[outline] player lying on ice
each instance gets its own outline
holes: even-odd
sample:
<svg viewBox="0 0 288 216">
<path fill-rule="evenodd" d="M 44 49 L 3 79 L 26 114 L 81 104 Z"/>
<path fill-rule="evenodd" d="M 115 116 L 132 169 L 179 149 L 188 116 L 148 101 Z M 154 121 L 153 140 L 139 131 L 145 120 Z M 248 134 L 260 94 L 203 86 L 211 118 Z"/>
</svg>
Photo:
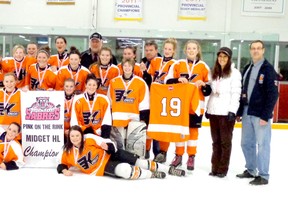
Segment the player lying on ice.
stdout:
<svg viewBox="0 0 288 216">
<path fill-rule="evenodd" d="M 68 139 L 64 146 L 61 162 L 57 168 L 58 174 L 62 173 L 66 176 L 70 176 L 74 173 L 68 168 L 73 167 L 77 168 L 83 173 L 92 175 L 101 176 L 106 175 L 104 176 L 120 177 L 126 179 L 136 179 L 159 178 L 165 178 L 167 173 L 171 175 L 181 176 L 185 176 L 185 171 L 154 162 L 149 160 L 141 159 L 137 155 L 121 149 L 117 149 L 116 145 L 111 140 L 100 137 L 93 134 L 88 134 L 84 135 L 80 126 L 75 125 L 70 128 L 68 135 Z"/>
</svg>

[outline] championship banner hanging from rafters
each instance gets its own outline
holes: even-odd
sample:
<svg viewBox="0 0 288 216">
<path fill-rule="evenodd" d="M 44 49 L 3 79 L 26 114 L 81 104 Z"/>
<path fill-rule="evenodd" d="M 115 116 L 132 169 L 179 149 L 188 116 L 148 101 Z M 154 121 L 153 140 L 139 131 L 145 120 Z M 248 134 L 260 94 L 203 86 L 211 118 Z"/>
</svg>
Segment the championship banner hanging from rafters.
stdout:
<svg viewBox="0 0 288 216">
<path fill-rule="evenodd" d="M 247 16 L 258 16 L 267 17 L 276 16 L 274 17 L 280 16 L 284 16 L 285 14 L 285 4 L 286 0 L 256 0 L 258 1 L 252 0 L 242 0 L 242 13 L 240 14 Z"/>
<path fill-rule="evenodd" d="M 114 19 L 117 20 L 137 21 L 141 21 L 143 18 L 143 4 L 142 6 L 143 1 L 141 0 L 116 0 L 115 3 L 115 15 Z"/>
<path fill-rule="evenodd" d="M 74 5 L 75 4 L 75 0 L 47 0 L 47 4 L 62 5 Z"/>
<path fill-rule="evenodd" d="M 0 0 L 0 4 L 10 4 L 11 2 L 11 0 Z"/>
<path fill-rule="evenodd" d="M 206 20 L 206 0 L 179 0 L 178 15 L 178 19 L 185 20 Z"/>
</svg>

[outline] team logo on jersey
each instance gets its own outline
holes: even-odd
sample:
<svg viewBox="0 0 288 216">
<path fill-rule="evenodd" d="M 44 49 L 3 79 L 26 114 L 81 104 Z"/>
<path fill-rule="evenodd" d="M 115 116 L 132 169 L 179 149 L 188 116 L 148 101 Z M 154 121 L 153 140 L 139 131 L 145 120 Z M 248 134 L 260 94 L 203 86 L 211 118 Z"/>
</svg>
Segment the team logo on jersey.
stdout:
<svg viewBox="0 0 288 216">
<path fill-rule="evenodd" d="M 167 73 L 166 72 L 162 72 L 160 75 L 158 70 L 157 72 L 156 70 L 155 75 L 155 80 L 153 81 L 160 83 L 160 84 L 164 84 L 164 78 Z"/>
<path fill-rule="evenodd" d="M 90 166 L 96 164 L 99 158 L 99 157 L 98 153 L 94 158 L 92 158 L 92 154 L 90 150 L 87 154 L 87 155 L 84 156 L 79 159 L 77 160 L 79 161 L 77 161 L 80 166 L 84 169 L 89 169 Z"/>
<path fill-rule="evenodd" d="M 38 87 L 40 83 L 38 80 L 32 77 L 31 78 L 31 89 L 33 90 L 37 90 L 35 89 L 39 90 L 43 90 L 39 88 Z"/>
<path fill-rule="evenodd" d="M 5 106 L 7 107 L 4 107 L 4 103 L 0 103 L 0 114 L 1 116 L 5 115 L 10 116 L 16 116 L 20 113 L 16 112 L 13 112 L 12 109 L 15 105 L 15 103 L 10 103 Z"/>
<path fill-rule="evenodd" d="M 116 102 L 120 102 L 123 101 L 125 103 L 134 103 L 135 98 L 129 98 L 129 94 L 134 91 L 132 90 L 126 90 L 126 91 L 122 89 L 118 89 L 120 90 L 115 90 L 116 100 Z"/>
<path fill-rule="evenodd" d="M 97 117 L 100 112 L 98 109 L 96 112 L 95 110 L 92 114 L 88 111 L 89 112 L 83 112 L 83 114 L 84 124 L 88 125 L 90 122 L 90 120 L 92 124 L 97 124 L 101 121 L 101 117 Z"/>
<path fill-rule="evenodd" d="M 192 74 L 189 78 L 189 74 L 185 73 L 181 73 L 180 76 L 181 77 L 183 77 L 187 79 L 188 81 L 193 83 L 195 78 L 199 75 L 197 74 Z"/>
<path fill-rule="evenodd" d="M 52 102 L 49 102 L 49 97 L 36 97 L 36 102 L 31 105 L 31 107 L 26 108 L 26 112 L 25 119 L 28 120 L 59 120 L 60 118 L 60 109 L 61 105 L 59 103 L 56 107 Z"/>
<path fill-rule="evenodd" d="M 24 79 L 26 74 L 26 73 L 25 69 L 22 68 L 19 73 L 19 76 L 17 77 L 18 79 L 18 81 L 20 81 Z M 15 70 L 14 73 L 16 77 L 17 75 L 16 71 Z"/>
<path fill-rule="evenodd" d="M 66 122 L 70 122 L 70 120 L 71 118 L 66 115 L 69 114 L 68 109 L 64 109 L 64 121 Z"/>
<path fill-rule="evenodd" d="M 77 81 L 75 84 L 75 87 L 79 86 L 80 84 L 81 83 Z"/>
</svg>

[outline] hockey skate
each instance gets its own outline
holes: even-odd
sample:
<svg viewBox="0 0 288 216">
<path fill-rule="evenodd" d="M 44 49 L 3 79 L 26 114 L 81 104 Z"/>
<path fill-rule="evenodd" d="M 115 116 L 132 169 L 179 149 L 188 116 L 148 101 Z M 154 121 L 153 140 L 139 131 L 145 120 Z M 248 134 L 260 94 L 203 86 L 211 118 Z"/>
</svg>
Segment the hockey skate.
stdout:
<svg viewBox="0 0 288 216">
<path fill-rule="evenodd" d="M 166 158 L 167 152 L 163 152 L 165 151 L 161 152 L 155 157 L 154 161 L 160 163 L 165 163 L 166 162 Z"/>
<path fill-rule="evenodd" d="M 176 155 L 175 156 L 173 160 L 170 165 L 170 166 L 177 167 L 182 165 L 182 156 Z"/>
<path fill-rule="evenodd" d="M 170 175 L 179 176 L 179 177 L 184 176 L 185 176 L 185 171 L 181 169 L 177 169 L 173 166 L 170 166 L 170 168 L 168 172 Z"/>
<path fill-rule="evenodd" d="M 187 163 L 187 170 L 191 171 L 194 170 L 195 156 L 196 155 L 193 155 L 189 156 Z"/>
<path fill-rule="evenodd" d="M 166 173 L 164 172 L 158 171 L 154 171 L 156 172 L 152 172 L 152 174 L 151 178 L 155 178 L 164 179 L 166 177 Z"/>
</svg>

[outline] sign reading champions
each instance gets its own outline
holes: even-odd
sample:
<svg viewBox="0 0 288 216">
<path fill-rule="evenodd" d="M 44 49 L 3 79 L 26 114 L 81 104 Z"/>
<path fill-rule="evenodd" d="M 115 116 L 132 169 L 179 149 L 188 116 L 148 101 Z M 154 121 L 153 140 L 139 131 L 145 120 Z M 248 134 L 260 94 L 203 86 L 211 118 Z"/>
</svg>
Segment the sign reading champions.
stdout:
<svg viewBox="0 0 288 216">
<path fill-rule="evenodd" d="M 64 91 L 30 91 L 21 94 L 21 100 L 22 126 L 22 143 L 26 166 L 27 167 L 56 167 L 60 161 L 61 153 L 64 141 Z"/>
</svg>

